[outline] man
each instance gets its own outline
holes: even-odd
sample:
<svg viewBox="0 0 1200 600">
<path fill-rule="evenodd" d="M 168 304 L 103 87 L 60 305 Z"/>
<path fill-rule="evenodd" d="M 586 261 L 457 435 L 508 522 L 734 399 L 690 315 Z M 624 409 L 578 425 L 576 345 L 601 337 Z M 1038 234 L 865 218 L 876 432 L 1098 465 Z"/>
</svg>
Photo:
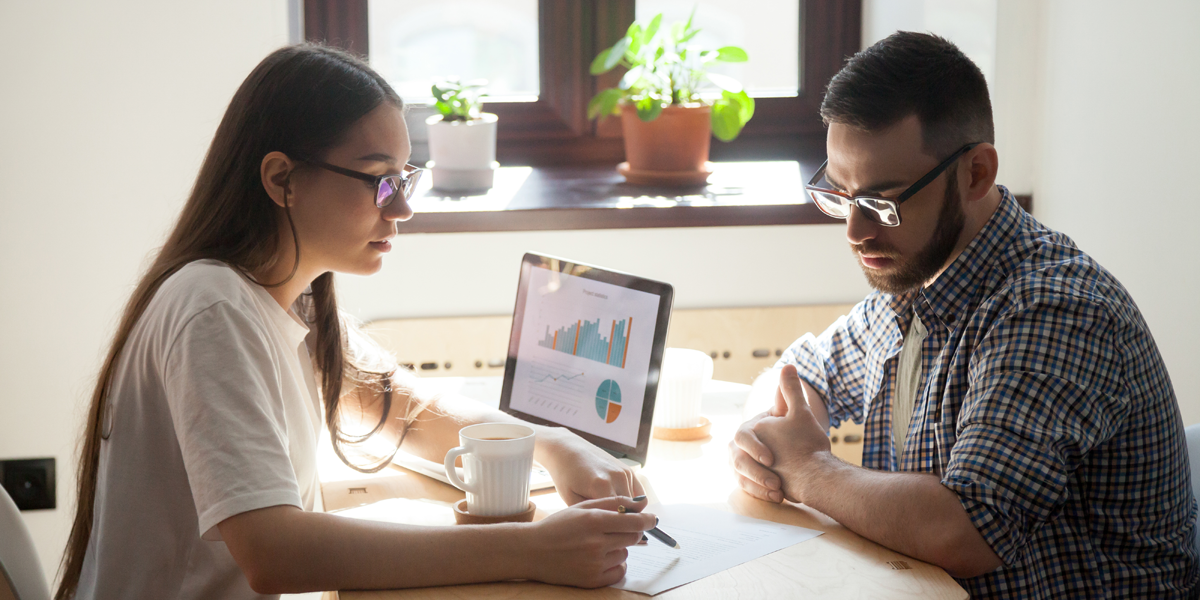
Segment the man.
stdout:
<svg viewBox="0 0 1200 600">
<path fill-rule="evenodd" d="M 744 491 L 763 500 L 803 502 L 882 545 L 945 568 L 974 597 L 1113 598 L 1186 597 L 1200 587 L 1200 563 L 1194 546 L 1196 507 L 1190 486 L 1186 445 L 1176 398 L 1154 340 L 1131 297 L 1118 281 L 1062 234 L 1048 229 L 1022 210 L 1006 189 L 995 185 L 998 161 L 986 83 L 977 67 L 950 43 L 935 36 L 900 32 L 856 55 L 830 83 L 820 111 L 828 127 L 828 161 L 807 188 L 823 212 L 847 220 L 847 238 L 875 292 L 818 337 L 805 335 L 786 351 L 774 408 L 742 425 L 731 447 L 731 459 Z M 826 431 L 846 418 L 865 423 L 863 469 L 832 457 Z"/>
</svg>

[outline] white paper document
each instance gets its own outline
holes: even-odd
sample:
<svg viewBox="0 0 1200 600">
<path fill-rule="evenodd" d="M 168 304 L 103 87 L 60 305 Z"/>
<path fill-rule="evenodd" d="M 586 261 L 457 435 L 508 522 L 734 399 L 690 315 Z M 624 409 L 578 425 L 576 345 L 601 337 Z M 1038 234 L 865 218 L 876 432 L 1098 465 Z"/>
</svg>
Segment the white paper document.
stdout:
<svg viewBox="0 0 1200 600">
<path fill-rule="evenodd" d="M 675 539 L 681 548 L 670 548 L 651 537 L 647 545 L 630 546 L 625 579 L 612 586 L 619 589 L 654 595 L 725 570 L 821 535 L 820 531 L 751 518 L 719 510 L 693 505 L 662 505 L 649 507 L 645 510 L 658 516 L 660 529 Z"/>
</svg>

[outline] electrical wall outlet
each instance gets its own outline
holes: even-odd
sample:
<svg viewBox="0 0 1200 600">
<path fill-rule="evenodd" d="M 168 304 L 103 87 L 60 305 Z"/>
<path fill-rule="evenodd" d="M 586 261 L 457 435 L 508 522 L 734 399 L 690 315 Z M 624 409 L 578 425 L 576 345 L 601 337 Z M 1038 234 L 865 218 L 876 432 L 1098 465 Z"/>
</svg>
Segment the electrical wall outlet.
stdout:
<svg viewBox="0 0 1200 600">
<path fill-rule="evenodd" d="M 43 458 L 41 459 L 20 459 L 0 461 L 0 483 L 20 510 L 56 509 L 56 475 L 54 458 Z"/>
</svg>

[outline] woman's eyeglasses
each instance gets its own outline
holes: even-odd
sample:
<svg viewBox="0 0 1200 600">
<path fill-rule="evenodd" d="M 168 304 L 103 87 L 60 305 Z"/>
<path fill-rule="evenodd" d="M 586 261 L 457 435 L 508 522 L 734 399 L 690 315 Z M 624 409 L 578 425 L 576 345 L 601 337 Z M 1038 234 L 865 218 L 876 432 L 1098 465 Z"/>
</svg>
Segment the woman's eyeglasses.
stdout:
<svg viewBox="0 0 1200 600">
<path fill-rule="evenodd" d="M 817 186 L 824 175 L 828 162 L 823 163 L 805 188 L 821 211 L 829 216 L 840 219 L 848 218 L 853 207 L 857 206 L 867 218 L 876 223 L 888 227 L 895 227 L 901 224 L 899 205 L 914 195 L 935 179 L 960 157 L 979 143 L 971 143 L 964 146 L 950 156 L 895 198 L 886 198 L 868 195 L 858 196 L 851 196 L 842 192 Z"/>
<path fill-rule="evenodd" d="M 408 163 L 403 168 L 403 172 L 399 174 L 382 175 L 376 176 L 333 165 L 320 161 L 308 159 L 301 159 L 302 161 L 319 167 L 329 171 L 371 183 L 375 186 L 375 205 L 381 209 L 387 207 L 399 196 L 406 202 L 410 199 L 424 170 Z"/>
</svg>

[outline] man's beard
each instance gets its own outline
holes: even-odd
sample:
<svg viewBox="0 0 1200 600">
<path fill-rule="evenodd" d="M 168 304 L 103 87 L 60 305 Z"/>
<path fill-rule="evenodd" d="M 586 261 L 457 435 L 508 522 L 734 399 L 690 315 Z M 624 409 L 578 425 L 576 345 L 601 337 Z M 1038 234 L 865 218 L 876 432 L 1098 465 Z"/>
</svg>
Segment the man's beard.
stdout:
<svg viewBox="0 0 1200 600">
<path fill-rule="evenodd" d="M 870 285 L 876 289 L 889 294 L 898 295 L 920 287 L 933 278 L 946 264 L 956 245 L 965 223 L 957 181 L 949 176 L 943 203 L 934 232 L 928 243 L 913 258 L 900 257 L 893 249 L 878 245 L 872 239 L 858 245 L 850 244 L 856 258 L 863 253 L 890 258 L 894 261 L 892 268 L 886 273 L 869 267 L 859 262 Z"/>
</svg>

